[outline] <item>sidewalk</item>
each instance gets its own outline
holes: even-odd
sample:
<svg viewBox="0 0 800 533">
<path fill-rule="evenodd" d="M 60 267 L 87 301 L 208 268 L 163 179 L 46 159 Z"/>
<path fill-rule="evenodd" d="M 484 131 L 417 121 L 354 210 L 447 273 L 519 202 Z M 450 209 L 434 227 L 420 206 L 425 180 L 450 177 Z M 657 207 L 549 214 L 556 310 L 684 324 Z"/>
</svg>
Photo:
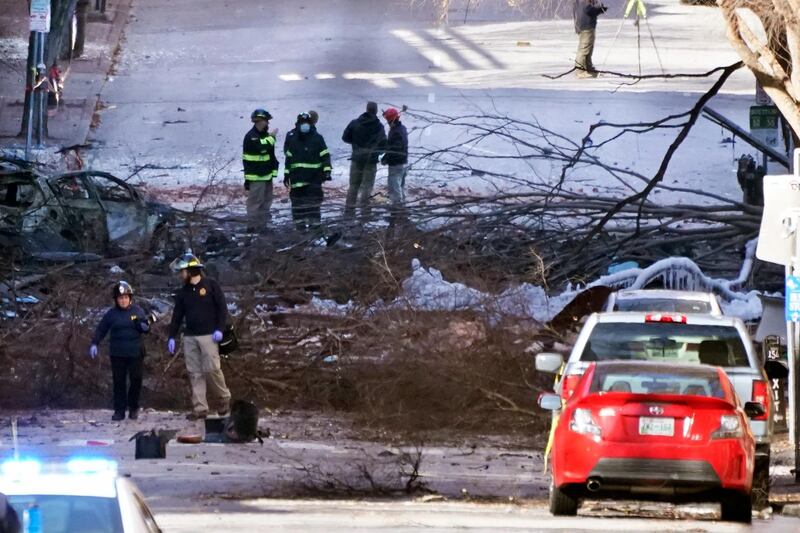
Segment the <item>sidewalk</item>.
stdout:
<svg viewBox="0 0 800 533">
<path fill-rule="evenodd" d="M 65 83 L 62 102 L 56 115 L 49 118 L 48 125 L 50 137 L 45 144 L 64 146 L 84 143 L 93 125 L 93 118 L 103 86 L 114 78 L 110 75 L 128 18 L 132 0 L 113 0 L 107 3 L 105 16 L 90 9 L 88 20 L 84 57 L 74 60 L 68 65 L 64 62 L 59 63 Z M 5 60 L 0 67 L 3 73 L 0 89 L 0 147 L 15 147 L 24 146 L 25 138 L 16 136 L 20 130 L 24 101 L 25 62 L 27 55 L 27 18 L 24 4 L 13 0 L 0 0 L 0 53 Z"/>
</svg>

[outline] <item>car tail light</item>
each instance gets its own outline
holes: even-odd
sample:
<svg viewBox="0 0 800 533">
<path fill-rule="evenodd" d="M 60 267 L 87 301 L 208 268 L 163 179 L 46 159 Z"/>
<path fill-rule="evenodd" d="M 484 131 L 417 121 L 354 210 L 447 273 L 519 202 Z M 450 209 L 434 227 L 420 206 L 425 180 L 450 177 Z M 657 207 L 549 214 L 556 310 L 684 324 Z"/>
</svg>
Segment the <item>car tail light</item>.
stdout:
<svg viewBox="0 0 800 533">
<path fill-rule="evenodd" d="M 579 374 L 569 374 L 564 377 L 562 383 L 561 392 L 561 396 L 564 402 L 570 399 L 575 392 L 578 384 L 582 376 Z"/>
<path fill-rule="evenodd" d="M 720 418 L 720 426 L 711 436 L 712 439 L 717 439 L 738 438 L 743 435 L 741 418 L 737 415 L 722 415 Z"/>
<path fill-rule="evenodd" d="M 753 402 L 760 403 L 764 408 L 765 413 L 763 415 L 753 418 L 753 420 L 767 420 L 769 416 L 771 400 L 769 387 L 767 382 L 762 380 L 754 380 L 752 387 L 752 394 L 751 401 Z"/>
<path fill-rule="evenodd" d="M 651 322 L 674 323 L 680 323 L 684 324 L 687 323 L 687 319 L 685 315 L 675 314 L 657 313 L 653 313 L 645 316 L 645 322 Z"/>
<path fill-rule="evenodd" d="M 601 432 L 600 428 L 593 419 L 592 412 L 590 409 L 578 408 L 573 413 L 569 426 L 572 431 L 582 434 L 599 436 Z"/>
</svg>

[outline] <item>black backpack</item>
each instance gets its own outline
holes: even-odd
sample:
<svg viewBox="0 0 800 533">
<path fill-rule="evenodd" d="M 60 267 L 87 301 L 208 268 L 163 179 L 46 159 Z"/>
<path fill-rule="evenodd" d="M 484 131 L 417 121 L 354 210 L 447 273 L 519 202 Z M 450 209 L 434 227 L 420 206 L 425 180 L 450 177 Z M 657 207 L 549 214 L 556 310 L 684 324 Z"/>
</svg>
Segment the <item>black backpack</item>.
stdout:
<svg viewBox="0 0 800 533">
<path fill-rule="evenodd" d="M 246 443 L 258 439 L 261 444 L 263 444 L 262 437 L 268 436 L 269 431 L 265 434 L 258 430 L 259 412 L 258 408 L 253 402 L 242 400 L 236 400 L 232 402 L 230 415 L 225 424 L 225 437 L 227 442 L 240 443 Z"/>
<path fill-rule="evenodd" d="M 238 349 L 238 339 L 233 324 L 228 323 L 226 326 L 223 333 L 223 337 L 219 344 L 219 353 L 224 356 L 230 354 Z"/>
</svg>

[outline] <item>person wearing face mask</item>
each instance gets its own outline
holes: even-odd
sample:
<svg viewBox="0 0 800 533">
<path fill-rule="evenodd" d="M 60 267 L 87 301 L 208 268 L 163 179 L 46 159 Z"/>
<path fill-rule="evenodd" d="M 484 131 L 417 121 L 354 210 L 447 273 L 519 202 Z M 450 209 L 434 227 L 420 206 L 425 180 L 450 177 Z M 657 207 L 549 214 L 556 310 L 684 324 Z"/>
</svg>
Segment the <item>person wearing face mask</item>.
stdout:
<svg viewBox="0 0 800 533">
<path fill-rule="evenodd" d="M 106 312 L 95 330 L 90 347 L 90 358 L 95 359 L 98 354 L 98 346 L 105 336 L 110 333 L 110 343 L 109 350 L 113 381 L 113 404 L 114 408 L 113 421 L 123 420 L 127 410 L 129 419 L 134 420 L 138 419 L 140 394 L 142 385 L 144 346 L 141 338 L 142 334 L 149 332 L 152 319 L 147 317 L 142 308 L 132 303 L 134 291 L 130 284 L 125 281 L 120 281 L 114 286 L 112 294 L 115 305 Z"/>
<path fill-rule="evenodd" d="M 278 165 L 274 149 L 277 130 L 268 131 L 269 121 L 272 117 L 270 113 L 263 109 L 255 109 L 251 115 L 253 126 L 246 134 L 243 141 L 243 163 L 245 183 L 244 187 L 248 193 L 246 207 L 247 207 L 248 231 L 252 233 L 264 230 L 265 226 L 271 222 L 271 206 L 273 198 L 273 178 L 277 177 Z"/>
<path fill-rule="evenodd" d="M 285 162 L 284 185 L 290 189 L 293 219 L 297 228 L 303 230 L 319 226 L 321 219 L 321 206 L 324 198 L 322 183 L 331 180 L 332 168 L 330 154 L 324 139 L 316 130 L 311 117 L 307 112 L 298 115 L 295 128 L 287 134 L 284 145 Z"/>
</svg>

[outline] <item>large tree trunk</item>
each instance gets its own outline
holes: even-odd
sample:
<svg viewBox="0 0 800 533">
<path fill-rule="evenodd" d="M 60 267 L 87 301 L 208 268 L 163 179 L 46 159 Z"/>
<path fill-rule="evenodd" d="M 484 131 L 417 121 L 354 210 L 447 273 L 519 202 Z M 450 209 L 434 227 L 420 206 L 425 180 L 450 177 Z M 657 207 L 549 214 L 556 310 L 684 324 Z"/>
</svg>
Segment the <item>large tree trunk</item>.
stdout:
<svg viewBox="0 0 800 533">
<path fill-rule="evenodd" d="M 800 15 L 800 0 L 718 0 L 718 4 L 724 13 L 728 27 L 728 38 L 743 60 L 775 104 L 791 129 L 796 147 L 800 136 Z"/>
<path fill-rule="evenodd" d="M 72 56 L 76 58 L 83 56 L 86 34 L 86 29 L 88 12 L 90 5 L 90 0 L 78 0 L 76 6 L 77 32 Z"/>
</svg>

